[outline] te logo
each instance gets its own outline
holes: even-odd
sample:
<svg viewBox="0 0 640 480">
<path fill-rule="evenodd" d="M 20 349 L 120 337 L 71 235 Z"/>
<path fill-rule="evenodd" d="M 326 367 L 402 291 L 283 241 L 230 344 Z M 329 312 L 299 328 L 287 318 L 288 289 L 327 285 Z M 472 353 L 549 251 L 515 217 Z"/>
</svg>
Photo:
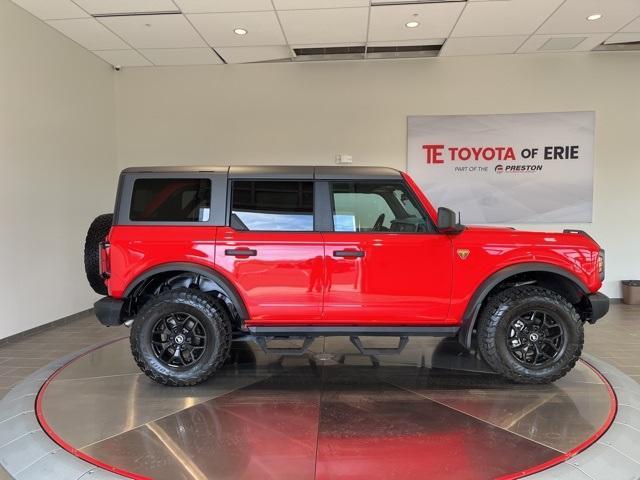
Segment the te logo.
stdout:
<svg viewBox="0 0 640 480">
<path fill-rule="evenodd" d="M 426 157 L 426 164 L 440 164 L 444 163 L 444 159 L 442 157 L 443 151 L 445 146 L 441 144 L 426 144 L 421 147 L 425 151 Z"/>
<path fill-rule="evenodd" d="M 494 169 L 496 173 L 500 173 L 499 174 L 504 172 L 504 166 L 502 165 L 496 165 L 495 169 Z"/>
</svg>

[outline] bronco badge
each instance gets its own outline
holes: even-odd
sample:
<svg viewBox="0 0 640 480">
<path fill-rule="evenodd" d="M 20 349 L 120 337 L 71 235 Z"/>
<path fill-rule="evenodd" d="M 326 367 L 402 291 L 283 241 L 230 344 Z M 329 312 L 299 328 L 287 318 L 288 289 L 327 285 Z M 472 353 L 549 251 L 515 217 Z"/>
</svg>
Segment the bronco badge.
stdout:
<svg viewBox="0 0 640 480">
<path fill-rule="evenodd" d="M 468 249 L 457 249 L 457 253 L 459 257 L 463 260 L 464 260 L 469 256 L 470 252 L 470 250 Z"/>
</svg>

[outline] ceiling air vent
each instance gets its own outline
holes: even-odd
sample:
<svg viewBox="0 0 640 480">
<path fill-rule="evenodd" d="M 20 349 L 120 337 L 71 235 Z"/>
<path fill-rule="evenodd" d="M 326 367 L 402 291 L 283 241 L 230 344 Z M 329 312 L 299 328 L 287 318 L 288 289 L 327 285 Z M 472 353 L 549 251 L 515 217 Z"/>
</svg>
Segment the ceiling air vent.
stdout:
<svg viewBox="0 0 640 480">
<path fill-rule="evenodd" d="M 159 11 L 137 12 L 114 12 L 106 13 L 92 14 L 92 17 L 96 18 L 119 17 L 149 16 L 156 15 L 180 15 L 182 12 L 179 10 L 172 10 L 168 11 Z"/>
<path fill-rule="evenodd" d="M 357 60 L 366 58 L 373 59 L 432 57 L 437 56 L 442 46 L 443 45 L 414 45 L 410 46 L 374 46 L 328 47 L 298 48 L 294 49 L 295 55 L 294 61 L 318 61 L 341 60 Z"/>
<path fill-rule="evenodd" d="M 325 47 L 303 48 L 295 48 L 294 51 L 296 61 L 351 60 L 364 59 L 365 46 L 349 46 L 345 47 Z"/>
<path fill-rule="evenodd" d="M 430 57 L 434 57 L 438 55 L 442 47 L 441 43 L 440 45 L 424 45 L 402 46 L 373 46 L 367 48 L 366 57 L 370 59 L 403 58 Z"/>
</svg>

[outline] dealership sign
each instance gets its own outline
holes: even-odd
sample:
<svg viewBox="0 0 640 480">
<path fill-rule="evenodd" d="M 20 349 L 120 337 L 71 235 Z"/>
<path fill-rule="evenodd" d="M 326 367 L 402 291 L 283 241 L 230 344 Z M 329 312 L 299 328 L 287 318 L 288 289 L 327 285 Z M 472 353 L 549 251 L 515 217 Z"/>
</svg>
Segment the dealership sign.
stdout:
<svg viewBox="0 0 640 480">
<path fill-rule="evenodd" d="M 594 112 L 563 112 L 553 113 L 446 116 L 408 116 L 408 171 L 436 206 L 445 206 L 461 212 L 464 223 L 584 223 L 592 220 Z"/>
</svg>

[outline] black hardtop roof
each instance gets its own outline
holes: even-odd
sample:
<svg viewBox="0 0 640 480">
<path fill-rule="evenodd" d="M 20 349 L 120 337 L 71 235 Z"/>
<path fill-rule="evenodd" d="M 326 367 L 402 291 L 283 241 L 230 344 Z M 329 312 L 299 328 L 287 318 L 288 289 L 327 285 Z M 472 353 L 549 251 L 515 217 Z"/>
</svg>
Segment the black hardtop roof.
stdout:
<svg viewBox="0 0 640 480">
<path fill-rule="evenodd" d="M 401 179 L 401 171 L 387 167 L 359 166 L 158 166 L 156 167 L 131 167 L 123 170 L 122 174 L 142 174 L 146 173 L 161 174 L 215 173 L 227 173 L 229 178 L 234 179 L 316 179 L 320 180 L 331 179 L 347 180 L 352 179 Z"/>
</svg>

